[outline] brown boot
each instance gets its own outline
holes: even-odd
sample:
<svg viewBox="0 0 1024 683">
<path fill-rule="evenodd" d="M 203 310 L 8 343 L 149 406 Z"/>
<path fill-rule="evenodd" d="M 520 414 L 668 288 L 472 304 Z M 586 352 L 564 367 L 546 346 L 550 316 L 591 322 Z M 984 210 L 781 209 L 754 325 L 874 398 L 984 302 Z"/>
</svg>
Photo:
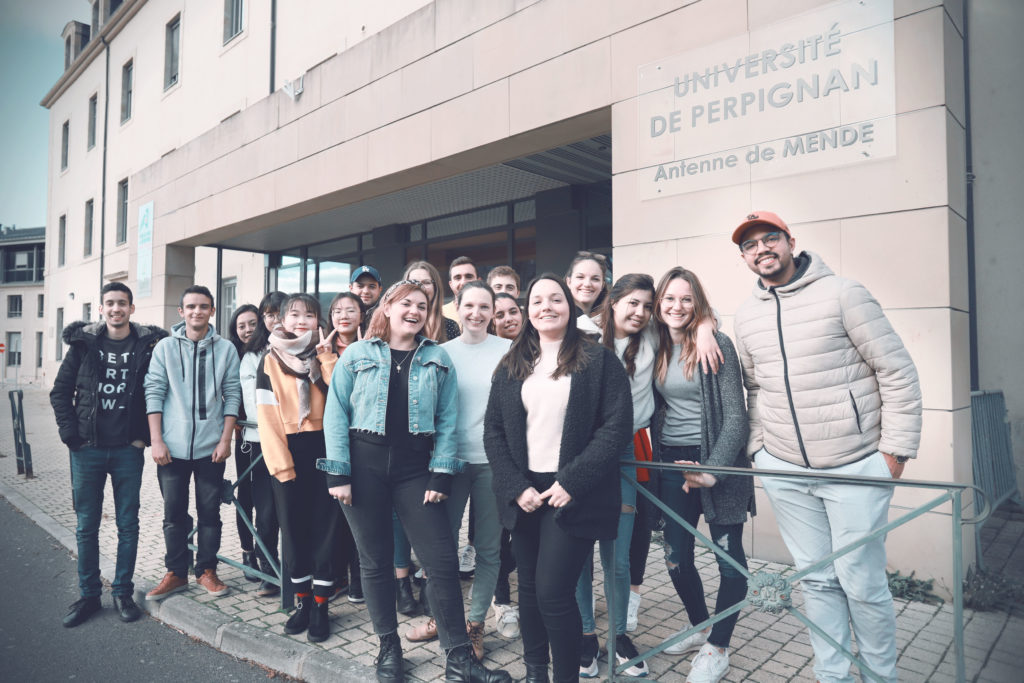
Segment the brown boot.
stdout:
<svg viewBox="0 0 1024 683">
<path fill-rule="evenodd" d="M 484 627 L 483 623 L 477 622 L 467 622 L 467 632 L 474 654 L 479 661 L 483 660 L 484 656 L 483 633 Z"/>
<path fill-rule="evenodd" d="M 150 591 L 146 596 L 146 601 L 159 601 L 173 594 L 187 589 L 188 585 L 188 579 L 177 576 L 174 572 L 168 571 L 163 578 L 157 587 Z"/>
</svg>

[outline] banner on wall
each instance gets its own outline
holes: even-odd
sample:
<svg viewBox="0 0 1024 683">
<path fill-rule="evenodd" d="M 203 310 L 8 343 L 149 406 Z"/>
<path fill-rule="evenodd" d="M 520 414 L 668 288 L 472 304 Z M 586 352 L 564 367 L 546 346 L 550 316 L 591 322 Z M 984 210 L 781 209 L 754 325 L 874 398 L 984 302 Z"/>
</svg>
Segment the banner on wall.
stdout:
<svg viewBox="0 0 1024 683">
<path fill-rule="evenodd" d="M 139 207 L 137 266 L 137 283 L 135 296 L 140 297 L 149 297 L 152 293 L 153 236 L 153 225 L 154 203 L 151 201 Z"/>
<path fill-rule="evenodd" d="M 889 157 L 896 155 L 893 0 L 843 0 L 777 23 L 640 67 L 638 74 L 638 178 L 640 199 L 649 199 L 808 172 Z"/>
</svg>

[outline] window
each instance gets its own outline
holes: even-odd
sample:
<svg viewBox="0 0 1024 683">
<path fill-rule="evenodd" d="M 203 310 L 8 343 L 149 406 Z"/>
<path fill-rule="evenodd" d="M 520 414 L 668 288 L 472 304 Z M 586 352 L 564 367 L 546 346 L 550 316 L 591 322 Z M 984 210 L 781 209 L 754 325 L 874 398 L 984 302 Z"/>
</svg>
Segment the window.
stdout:
<svg viewBox="0 0 1024 683">
<path fill-rule="evenodd" d="M 226 316 L 230 316 L 236 307 L 237 287 L 237 278 L 233 277 L 222 279 L 220 298 L 221 305 L 218 310 L 224 311 Z"/>
<path fill-rule="evenodd" d="M 21 332 L 8 332 L 6 336 L 7 353 L 6 354 L 6 363 L 7 367 L 20 367 L 21 363 Z"/>
<path fill-rule="evenodd" d="M 59 219 L 58 238 L 58 267 L 65 265 L 66 243 L 66 215 L 62 215 Z"/>
<path fill-rule="evenodd" d="M 56 309 L 56 345 L 56 355 L 55 359 L 59 361 L 63 359 L 64 350 L 62 337 L 64 328 L 64 309 L 60 307 Z"/>
<path fill-rule="evenodd" d="M 8 295 L 7 300 L 7 318 L 18 318 L 22 317 L 22 295 Z"/>
<path fill-rule="evenodd" d="M 91 36 L 96 36 L 98 35 L 100 19 L 100 9 L 99 4 L 100 0 L 94 0 L 91 4 Z"/>
<path fill-rule="evenodd" d="M 37 318 L 43 318 L 45 313 L 44 304 L 44 294 L 37 294 Z"/>
<path fill-rule="evenodd" d="M 69 149 L 69 121 L 65 121 L 62 126 L 61 143 L 61 171 L 66 170 L 68 166 Z"/>
<path fill-rule="evenodd" d="M 243 18 L 244 0 L 224 0 L 224 30 L 223 41 L 225 45 L 233 38 L 241 32 L 243 27 Z"/>
<path fill-rule="evenodd" d="M 126 178 L 118 182 L 116 240 L 116 245 L 124 244 L 127 240 L 128 204 L 128 179 Z"/>
<path fill-rule="evenodd" d="M 70 36 L 65 39 L 65 46 L 64 67 L 66 71 L 71 63 L 71 38 Z"/>
<path fill-rule="evenodd" d="M 3 253 L 4 263 L 4 270 L 2 282 L 6 283 L 19 282 L 29 282 L 33 281 L 34 260 L 34 250 L 30 248 L 28 249 L 13 249 L 8 249 Z"/>
<path fill-rule="evenodd" d="M 91 199 L 85 202 L 83 241 L 84 239 L 83 256 L 87 257 L 92 254 L 93 227 L 94 201 Z"/>
<path fill-rule="evenodd" d="M 165 60 L 164 83 L 165 89 L 175 85 L 179 79 L 180 35 L 181 22 L 179 14 L 172 19 L 166 26 L 165 31 Z"/>
<path fill-rule="evenodd" d="M 88 113 L 87 149 L 91 149 L 95 146 L 96 140 L 97 111 L 98 105 L 98 96 L 95 94 L 89 98 Z"/>
<path fill-rule="evenodd" d="M 91 321 L 91 303 L 84 303 L 82 306 L 82 320 L 86 322 Z"/>
<path fill-rule="evenodd" d="M 121 122 L 123 123 L 129 120 L 132 116 L 133 68 L 133 60 L 129 60 L 122 68 L 121 97 Z"/>
<path fill-rule="evenodd" d="M 36 368 L 41 368 L 43 360 L 43 332 L 36 332 L 35 335 L 36 348 L 35 365 Z"/>
</svg>

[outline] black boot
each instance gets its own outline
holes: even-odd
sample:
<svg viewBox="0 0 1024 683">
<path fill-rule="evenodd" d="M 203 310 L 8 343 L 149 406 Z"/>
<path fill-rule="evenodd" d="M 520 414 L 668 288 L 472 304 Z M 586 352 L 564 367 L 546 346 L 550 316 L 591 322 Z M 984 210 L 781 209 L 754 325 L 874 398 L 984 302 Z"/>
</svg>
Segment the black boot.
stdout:
<svg viewBox="0 0 1024 683">
<path fill-rule="evenodd" d="M 418 610 L 416 600 L 414 596 L 410 576 L 396 579 L 397 588 L 396 597 L 396 608 L 399 613 L 408 616 L 412 616 L 416 614 Z"/>
<path fill-rule="evenodd" d="M 512 677 L 504 670 L 489 670 L 473 656 L 471 645 L 467 643 L 452 650 L 448 653 L 445 674 L 445 683 L 511 683 Z"/>
<path fill-rule="evenodd" d="M 312 595 L 295 596 L 296 609 L 285 623 L 284 630 L 286 634 L 297 634 L 306 630 L 309 626 L 311 615 L 313 599 Z"/>
<path fill-rule="evenodd" d="M 380 637 L 380 650 L 375 662 L 377 680 L 383 683 L 403 683 L 404 679 L 404 666 L 400 641 L 397 632 L 393 632 Z"/>
<path fill-rule="evenodd" d="M 242 564 L 246 567 L 252 570 L 259 570 L 259 566 L 254 552 L 243 551 L 242 556 Z M 259 582 L 261 579 L 250 571 L 243 570 L 243 575 L 246 580 L 250 582 Z"/>
<path fill-rule="evenodd" d="M 525 683 L 550 683 L 547 664 L 534 664 L 526 663 L 526 674 Z"/>
<path fill-rule="evenodd" d="M 423 582 L 419 597 L 419 606 L 424 616 L 432 617 L 431 611 L 428 598 L 428 590 L 429 580 L 427 577 Z"/>
<path fill-rule="evenodd" d="M 318 602 L 315 599 L 310 612 L 307 639 L 310 642 L 322 642 L 327 639 L 330 634 L 330 624 L 328 612 L 328 601 Z"/>
<path fill-rule="evenodd" d="M 92 597 L 83 597 L 70 606 L 68 614 L 63 618 L 62 623 L 64 627 L 71 628 L 79 625 L 84 622 L 101 609 L 101 601 L 99 596 Z"/>
</svg>

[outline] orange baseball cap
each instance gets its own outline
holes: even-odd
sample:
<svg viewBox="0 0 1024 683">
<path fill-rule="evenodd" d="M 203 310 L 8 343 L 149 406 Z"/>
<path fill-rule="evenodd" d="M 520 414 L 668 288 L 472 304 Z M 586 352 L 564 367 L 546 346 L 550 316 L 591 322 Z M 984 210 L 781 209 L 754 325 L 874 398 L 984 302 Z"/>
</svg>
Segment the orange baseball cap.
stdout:
<svg viewBox="0 0 1024 683">
<path fill-rule="evenodd" d="M 732 241 L 737 244 L 741 243 L 743 235 L 748 229 L 757 225 L 767 225 L 778 228 L 783 231 L 792 238 L 791 231 L 785 222 L 775 213 L 766 211 L 756 211 L 749 214 L 746 218 L 734 231 L 732 235 Z"/>
</svg>

